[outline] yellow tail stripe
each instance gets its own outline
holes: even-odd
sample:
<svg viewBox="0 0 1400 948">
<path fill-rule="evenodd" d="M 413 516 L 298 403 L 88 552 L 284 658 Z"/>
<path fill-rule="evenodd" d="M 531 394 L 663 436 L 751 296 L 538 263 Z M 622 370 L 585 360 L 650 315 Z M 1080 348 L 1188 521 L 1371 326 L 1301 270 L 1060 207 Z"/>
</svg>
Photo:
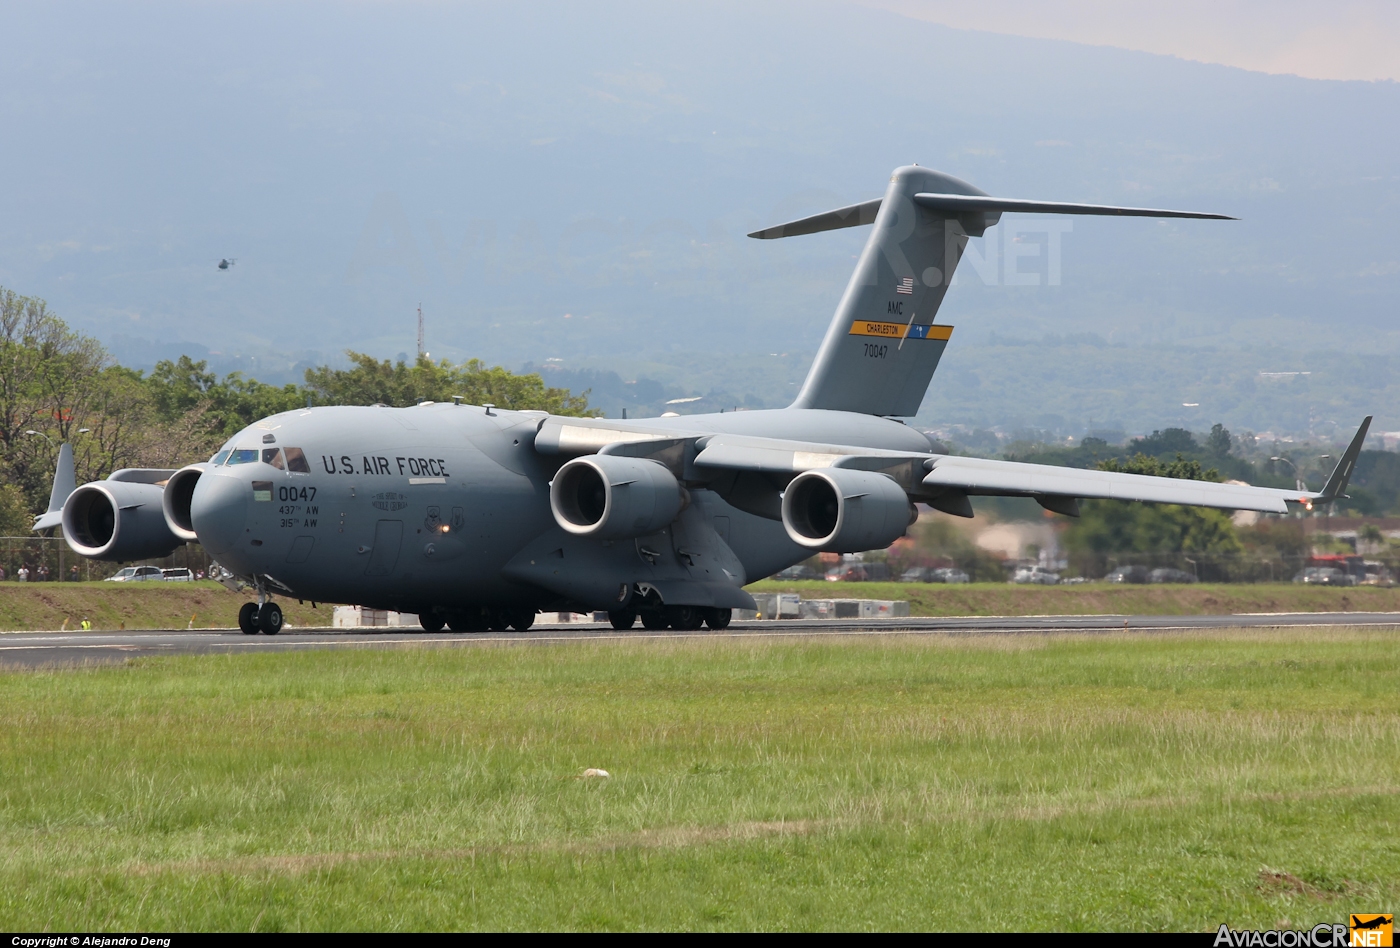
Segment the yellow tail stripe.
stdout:
<svg viewBox="0 0 1400 948">
<path fill-rule="evenodd" d="M 946 342 L 950 339 L 953 327 L 949 325 L 910 324 L 878 321 L 856 320 L 852 325 L 849 335 L 872 336 L 894 339 L 902 339 L 907 337 L 911 339 L 932 339 Z"/>
</svg>

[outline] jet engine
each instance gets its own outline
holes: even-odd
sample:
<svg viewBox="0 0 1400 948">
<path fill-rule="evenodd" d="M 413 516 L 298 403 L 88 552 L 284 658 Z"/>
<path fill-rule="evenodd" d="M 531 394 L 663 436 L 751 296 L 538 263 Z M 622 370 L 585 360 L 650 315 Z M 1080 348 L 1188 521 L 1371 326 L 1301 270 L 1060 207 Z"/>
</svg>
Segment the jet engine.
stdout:
<svg viewBox="0 0 1400 948">
<path fill-rule="evenodd" d="M 204 471 L 208 465 L 201 464 L 183 468 L 170 477 L 163 492 L 162 505 L 164 518 L 171 532 L 182 541 L 191 542 L 198 541 L 198 536 L 194 530 L 191 515 L 191 503 L 195 487 Z"/>
<path fill-rule="evenodd" d="M 570 533 L 602 539 L 634 538 L 655 532 L 673 521 L 684 506 L 684 490 L 666 467 L 652 460 L 608 455 L 593 455 L 574 459 L 561 467 L 550 484 L 550 507 L 559 526 Z"/>
<path fill-rule="evenodd" d="M 63 507 L 62 526 L 67 543 L 76 552 L 88 558 L 119 562 L 168 556 L 184 541 L 172 533 L 166 522 L 162 507 L 163 489 L 155 484 L 108 479 L 80 486 L 70 494 Z"/>
<path fill-rule="evenodd" d="M 918 513 L 898 483 L 884 474 L 839 468 L 806 471 L 791 480 L 783 496 L 781 510 L 783 523 L 791 539 L 802 546 L 832 552 L 852 552 L 884 548 L 903 535 Z"/>
</svg>

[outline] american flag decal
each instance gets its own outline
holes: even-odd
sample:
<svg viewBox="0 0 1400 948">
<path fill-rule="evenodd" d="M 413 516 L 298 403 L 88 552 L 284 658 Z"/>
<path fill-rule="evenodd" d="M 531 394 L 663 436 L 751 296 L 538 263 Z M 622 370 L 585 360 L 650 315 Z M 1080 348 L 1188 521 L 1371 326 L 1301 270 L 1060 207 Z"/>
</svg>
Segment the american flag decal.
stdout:
<svg viewBox="0 0 1400 948">
<path fill-rule="evenodd" d="M 896 294 L 913 295 L 913 277 L 904 277 L 896 287 Z"/>
</svg>

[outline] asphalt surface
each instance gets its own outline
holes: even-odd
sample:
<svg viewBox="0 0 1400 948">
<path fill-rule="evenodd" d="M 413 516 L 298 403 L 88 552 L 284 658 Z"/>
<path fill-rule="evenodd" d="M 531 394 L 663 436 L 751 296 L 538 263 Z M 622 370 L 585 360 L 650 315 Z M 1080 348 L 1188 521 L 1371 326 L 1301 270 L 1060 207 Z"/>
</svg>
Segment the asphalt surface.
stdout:
<svg viewBox="0 0 1400 948">
<path fill-rule="evenodd" d="M 1400 628 L 1400 613 L 1286 613 L 1200 616 L 1069 616 L 736 621 L 724 632 L 616 630 L 602 623 L 542 624 L 525 633 L 428 633 L 416 628 L 286 629 L 278 636 L 246 635 L 236 630 L 180 630 L 0 633 L 0 668 L 116 663 L 143 656 L 348 648 L 457 647 L 507 643 L 548 643 L 590 640 L 649 640 L 685 637 L 761 637 L 884 634 L 1043 634 L 1065 632 L 1155 632 L 1233 628 L 1262 628 L 1359 626 Z"/>
</svg>

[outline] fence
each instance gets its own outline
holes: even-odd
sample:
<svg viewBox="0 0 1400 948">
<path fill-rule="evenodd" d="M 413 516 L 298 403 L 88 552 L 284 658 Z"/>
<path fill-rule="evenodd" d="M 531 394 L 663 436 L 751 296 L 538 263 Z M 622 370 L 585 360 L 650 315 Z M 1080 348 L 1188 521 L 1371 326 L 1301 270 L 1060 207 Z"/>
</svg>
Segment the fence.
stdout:
<svg viewBox="0 0 1400 948">
<path fill-rule="evenodd" d="M 1320 563 L 1312 553 L 1300 553 L 1268 556 L 1256 554 L 1154 553 L 1116 552 L 1112 553 L 1060 553 L 1055 571 L 1063 578 L 1102 579 L 1120 567 L 1139 566 L 1148 571 L 1161 568 L 1180 571 L 1202 582 L 1241 583 L 1289 583 L 1306 568 Z M 1018 566 L 1031 565 L 1034 561 L 1005 560 L 998 562 L 980 554 L 973 557 L 938 557 L 929 559 L 929 565 L 953 567 L 965 571 L 973 582 L 995 582 L 1008 580 Z M 1392 555 L 1374 557 L 1362 557 L 1349 557 L 1350 563 L 1328 562 L 1320 565 L 1334 566 L 1348 572 L 1359 582 L 1389 583 L 1400 577 L 1400 565 Z M 891 563 L 895 580 L 900 577 L 905 564 Z M 908 566 L 925 564 L 911 562 Z"/>
<path fill-rule="evenodd" d="M 126 564 L 90 560 L 73 552 L 61 537 L 0 537 L 0 569 L 6 582 L 16 581 L 22 566 L 29 568 L 29 582 L 50 581 L 99 581 L 112 576 Z M 168 557 L 145 560 L 141 563 L 167 568 L 185 567 L 196 573 L 203 571 L 207 576 L 213 561 L 199 544 L 187 544 L 178 548 Z"/>
</svg>

